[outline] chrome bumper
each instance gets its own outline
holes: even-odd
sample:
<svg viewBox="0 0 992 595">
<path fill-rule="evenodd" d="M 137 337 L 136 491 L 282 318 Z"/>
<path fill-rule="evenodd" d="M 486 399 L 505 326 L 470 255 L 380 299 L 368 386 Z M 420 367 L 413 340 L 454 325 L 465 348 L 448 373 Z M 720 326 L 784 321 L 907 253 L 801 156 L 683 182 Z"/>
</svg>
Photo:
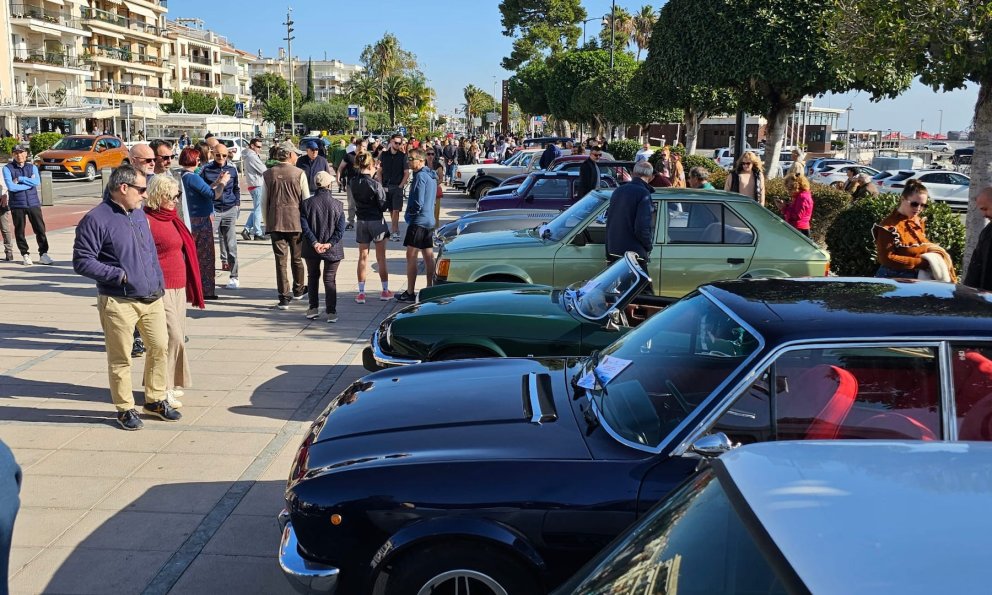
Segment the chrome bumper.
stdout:
<svg viewBox="0 0 992 595">
<path fill-rule="evenodd" d="M 292 525 L 284 511 L 279 516 L 279 522 L 284 526 L 278 554 L 280 567 L 282 571 L 297 592 L 305 594 L 313 594 L 332 595 L 337 592 L 339 569 L 334 567 L 307 560 L 299 554 L 297 539 Z"/>
<path fill-rule="evenodd" d="M 381 366 L 385 367 L 411 365 L 421 363 L 421 360 L 407 359 L 394 357 L 387 354 L 382 350 L 380 343 L 380 331 L 378 328 L 374 333 L 371 340 L 371 348 L 373 359 Z"/>
</svg>

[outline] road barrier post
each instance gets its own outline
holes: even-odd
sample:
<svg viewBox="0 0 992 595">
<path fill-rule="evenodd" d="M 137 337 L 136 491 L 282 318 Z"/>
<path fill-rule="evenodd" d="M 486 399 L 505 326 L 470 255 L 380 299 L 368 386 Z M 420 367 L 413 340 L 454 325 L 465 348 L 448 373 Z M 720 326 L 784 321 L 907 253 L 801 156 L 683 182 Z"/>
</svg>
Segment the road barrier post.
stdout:
<svg viewBox="0 0 992 595">
<path fill-rule="evenodd" d="M 42 171 L 40 174 L 41 184 L 40 189 L 42 206 L 54 206 L 54 200 L 53 175 L 51 171 Z"/>
</svg>

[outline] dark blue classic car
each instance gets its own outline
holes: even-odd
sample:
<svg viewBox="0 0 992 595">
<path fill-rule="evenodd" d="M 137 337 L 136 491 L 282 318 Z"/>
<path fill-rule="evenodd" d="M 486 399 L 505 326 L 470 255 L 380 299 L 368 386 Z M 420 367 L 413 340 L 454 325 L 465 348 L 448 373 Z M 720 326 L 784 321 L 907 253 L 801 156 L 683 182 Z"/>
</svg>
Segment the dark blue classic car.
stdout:
<svg viewBox="0 0 992 595">
<path fill-rule="evenodd" d="M 988 440 L 992 437 L 992 295 L 947 283 L 836 278 L 733 281 L 706 285 L 656 315 L 597 354 L 585 358 L 507 359 L 448 361 L 387 370 L 364 377 L 335 398 L 314 423 L 301 446 L 287 486 L 280 559 L 284 572 L 303 591 L 394 594 L 464 591 L 516 595 L 542 593 L 560 583 L 695 470 L 701 456 L 716 456 L 736 444 L 781 440 L 837 439 Z"/>
</svg>

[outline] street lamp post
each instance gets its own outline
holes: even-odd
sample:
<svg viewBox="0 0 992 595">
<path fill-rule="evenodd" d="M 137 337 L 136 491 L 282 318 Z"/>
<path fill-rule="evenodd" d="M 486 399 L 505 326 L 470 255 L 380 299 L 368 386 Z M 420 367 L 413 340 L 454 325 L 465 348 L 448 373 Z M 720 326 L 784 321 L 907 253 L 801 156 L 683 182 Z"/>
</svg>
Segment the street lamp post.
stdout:
<svg viewBox="0 0 992 595">
<path fill-rule="evenodd" d="M 611 32 L 610 55 L 610 69 L 612 70 L 614 67 L 614 60 L 615 38 L 615 19 L 616 15 L 615 6 L 615 0 L 612 0 L 611 5 Z"/>
<path fill-rule="evenodd" d="M 294 91 L 295 83 L 295 76 L 293 70 L 293 62 L 291 41 L 296 38 L 291 34 L 294 30 L 292 26 L 294 23 L 291 18 L 292 7 L 288 7 L 287 16 L 287 20 L 284 24 L 287 28 L 287 36 L 285 39 L 288 45 L 289 61 L 289 93 L 291 112 L 291 129 L 290 136 L 295 135 L 295 95 Z"/>
<path fill-rule="evenodd" d="M 924 120 L 925 119 L 921 118 L 919 137 L 922 139 L 924 134 Z"/>
<path fill-rule="evenodd" d="M 850 160 L 851 148 L 851 129 L 850 124 L 851 112 L 853 109 L 853 105 L 849 104 L 847 111 L 847 142 L 845 147 L 846 149 L 846 159 Z"/>
<path fill-rule="evenodd" d="M 939 118 L 938 131 L 937 136 L 940 137 L 942 132 L 942 120 L 943 110 L 941 109 L 937 111 L 939 112 Z"/>
</svg>

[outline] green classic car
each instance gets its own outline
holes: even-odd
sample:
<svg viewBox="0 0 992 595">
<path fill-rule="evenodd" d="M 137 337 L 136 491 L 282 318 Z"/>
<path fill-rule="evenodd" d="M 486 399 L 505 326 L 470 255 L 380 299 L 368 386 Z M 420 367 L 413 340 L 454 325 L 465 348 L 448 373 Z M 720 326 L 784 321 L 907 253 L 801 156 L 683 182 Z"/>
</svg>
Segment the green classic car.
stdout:
<svg viewBox="0 0 992 595">
<path fill-rule="evenodd" d="M 363 353 L 363 366 L 370 371 L 422 362 L 483 357 L 585 355 L 609 345 L 630 328 L 625 309 L 651 280 L 637 262 L 635 253 L 628 254 L 587 282 L 577 283 L 563 290 L 556 290 L 548 286 L 492 283 L 448 284 L 421 290 L 419 302 L 394 313 L 382 322 Z"/>
<path fill-rule="evenodd" d="M 751 199 L 719 190 L 657 189 L 653 195 L 655 210 L 655 240 L 647 269 L 654 281 L 652 290 L 656 296 L 670 301 L 682 297 L 702 284 L 736 278 L 823 276 L 829 274 L 829 254 L 780 218 Z M 483 232 L 459 235 L 442 245 L 437 259 L 436 278 L 438 283 L 488 281 L 534 283 L 562 287 L 593 276 L 604 266 L 607 209 L 611 194 L 607 188 L 588 194 L 548 223 L 531 229 Z"/>
</svg>

